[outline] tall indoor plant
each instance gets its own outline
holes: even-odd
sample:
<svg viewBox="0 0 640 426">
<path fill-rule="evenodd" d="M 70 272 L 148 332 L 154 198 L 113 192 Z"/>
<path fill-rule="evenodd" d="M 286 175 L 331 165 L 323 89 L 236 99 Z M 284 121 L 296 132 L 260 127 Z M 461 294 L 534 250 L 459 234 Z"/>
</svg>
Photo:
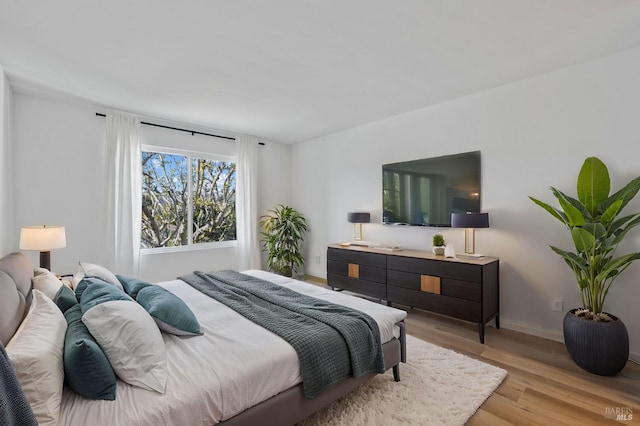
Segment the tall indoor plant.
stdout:
<svg viewBox="0 0 640 426">
<path fill-rule="evenodd" d="M 297 271 L 298 267 L 304 265 L 304 259 L 301 253 L 300 246 L 304 235 L 308 230 L 307 222 L 303 215 L 291 207 L 282 205 L 278 205 L 275 209 L 267 211 L 269 214 L 261 216 L 260 221 L 263 248 L 267 253 L 267 267 L 271 270 L 279 274 L 287 276 L 292 276 Z"/>
<path fill-rule="evenodd" d="M 622 210 L 636 195 L 640 188 L 640 176 L 636 178 L 610 196 L 610 177 L 606 165 L 597 157 L 589 157 L 584 162 L 577 178 L 577 200 L 552 187 L 551 191 L 560 204 L 560 210 L 532 197 L 530 199 L 564 224 L 569 231 L 574 245 L 574 251 L 568 251 L 552 246 L 552 250 L 563 258 L 576 277 L 582 301 L 582 308 L 571 310 L 565 317 L 563 324 L 565 342 L 570 355 L 579 366 L 595 374 L 612 375 L 620 371 L 626 363 L 629 353 L 629 343 L 626 328 L 620 319 L 604 311 L 604 303 L 613 282 L 633 261 L 640 258 L 640 251 L 617 256 L 616 249 L 630 230 L 640 223 L 640 212 L 621 216 Z"/>
</svg>

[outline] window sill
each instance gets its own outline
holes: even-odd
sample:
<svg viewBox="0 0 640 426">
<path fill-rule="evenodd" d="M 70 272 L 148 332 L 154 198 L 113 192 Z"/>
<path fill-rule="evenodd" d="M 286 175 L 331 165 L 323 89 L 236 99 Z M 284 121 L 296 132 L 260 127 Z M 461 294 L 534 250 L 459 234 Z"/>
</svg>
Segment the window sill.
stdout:
<svg viewBox="0 0 640 426">
<path fill-rule="evenodd" d="M 211 250 L 227 248 L 233 248 L 237 247 L 237 240 L 229 241 L 210 243 L 205 243 L 192 245 L 182 246 L 169 247 L 149 248 L 145 248 L 140 250 L 140 255 L 143 256 L 159 254 L 179 252 L 187 252 L 196 251 Z"/>
</svg>

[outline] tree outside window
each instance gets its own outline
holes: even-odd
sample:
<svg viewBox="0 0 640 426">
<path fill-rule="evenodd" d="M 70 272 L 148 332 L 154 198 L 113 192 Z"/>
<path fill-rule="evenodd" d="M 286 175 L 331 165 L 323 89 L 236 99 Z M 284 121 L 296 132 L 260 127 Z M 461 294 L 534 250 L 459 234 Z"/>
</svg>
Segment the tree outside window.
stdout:
<svg viewBox="0 0 640 426">
<path fill-rule="evenodd" d="M 176 247 L 236 240 L 236 211 L 235 207 L 236 191 L 236 163 L 205 158 L 197 154 L 189 155 L 159 152 L 142 151 L 142 221 L 141 248 Z"/>
</svg>

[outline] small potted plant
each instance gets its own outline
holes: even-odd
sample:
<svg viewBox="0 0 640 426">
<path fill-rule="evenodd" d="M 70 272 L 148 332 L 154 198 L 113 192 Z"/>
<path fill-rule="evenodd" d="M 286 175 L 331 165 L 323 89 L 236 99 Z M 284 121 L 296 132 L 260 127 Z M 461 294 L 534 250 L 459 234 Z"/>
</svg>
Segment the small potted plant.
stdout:
<svg viewBox="0 0 640 426">
<path fill-rule="evenodd" d="M 441 234 L 438 233 L 433 235 L 433 246 L 432 250 L 435 255 L 444 255 L 445 253 L 445 248 L 446 244 L 444 238 Z"/>
</svg>

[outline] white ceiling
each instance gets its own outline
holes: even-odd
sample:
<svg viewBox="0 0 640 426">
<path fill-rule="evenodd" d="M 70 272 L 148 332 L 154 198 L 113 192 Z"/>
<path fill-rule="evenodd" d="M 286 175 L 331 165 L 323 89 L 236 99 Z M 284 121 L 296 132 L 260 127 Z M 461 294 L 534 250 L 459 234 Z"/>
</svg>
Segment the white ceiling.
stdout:
<svg viewBox="0 0 640 426">
<path fill-rule="evenodd" d="M 0 63 L 16 88 L 53 90 L 109 107 L 164 119 L 247 134 L 288 143 L 302 141 L 372 121 L 435 104 L 640 45 L 640 1 L 621 0 L 186 0 L 106 0 L 0 0 Z"/>
</svg>

